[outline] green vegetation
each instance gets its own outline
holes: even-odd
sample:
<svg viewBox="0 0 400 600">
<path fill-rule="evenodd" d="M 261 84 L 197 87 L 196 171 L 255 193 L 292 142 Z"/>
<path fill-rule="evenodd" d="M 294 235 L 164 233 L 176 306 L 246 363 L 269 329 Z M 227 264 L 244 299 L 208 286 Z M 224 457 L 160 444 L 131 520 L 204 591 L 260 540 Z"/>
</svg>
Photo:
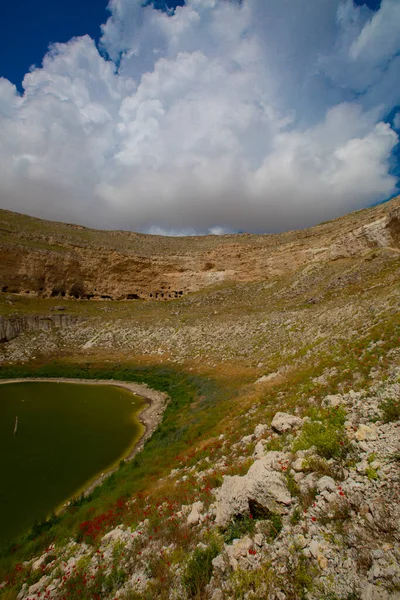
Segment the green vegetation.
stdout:
<svg viewBox="0 0 400 600">
<path fill-rule="evenodd" d="M 334 407 L 326 409 L 310 410 L 311 421 L 304 424 L 300 437 L 293 443 L 293 451 L 304 450 L 314 446 L 318 454 L 326 459 L 335 458 L 344 458 L 349 451 L 349 441 L 345 433 L 344 424 L 346 418 L 344 409 L 340 407 Z"/>
<path fill-rule="evenodd" d="M 230 544 L 232 543 L 234 539 L 239 539 L 245 535 L 251 535 L 254 533 L 255 525 L 254 518 L 250 515 L 235 515 L 228 525 L 224 534 L 224 539 L 225 543 Z"/>
<path fill-rule="evenodd" d="M 400 419 L 400 401 L 397 399 L 387 399 L 381 403 L 380 407 L 379 407 L 383 414 L 383 420 L 385 423 L 394 422 Z"/>
<path fill-rule="evenodd" d="M 301 513 L 299 509 L 297 508 L 295 508 L 290 518 L 290 522 L 292 525 L 296 525 L 300 522 L 301 518 Z"/>
<path fill-rule="evenodd" d="M 185 589 L 189 597 L 197 600 L 201 600 L 204 596 L 205 589 L 211 578 L 212 572 L 212 560 L 218 555 L 220 548 L 216 540 L 211 540 L 206 548 L 196 548 L 189 560 L 182 580 Z"/>
<path fill-rule="evenodd" d="M 253 509 L 249 515 L 235 515 L 230 522 L 223 534 L 224 540 L 226 544 L 231 544 L 235 539 L 239 539 L 246 535 L 252 536 L 255 531 L 255 521 L 259 520 L 259 531 L 264 534 L 269 541 L 273 541 L 279 534 L 283 526 L 281 516 L 278 514 L 272 513 L 268 511 L 259 512 L 255 511 L 253 506 Z"/>
<path fill-rule="evenodd" d="M 232 583 L 232 597 L 238 600 L 269 600 L 271 597 L 271 593 L 275 587 L 276 577 L 269 563 L 265 563 L 256 570 L 251 571 L 241 570 L 240 569 L 234 572 L 231 579 Z"/>
<path fill-rule="evenodd" d="M 370 466 L 366 468 L 365 472 L 368 479 L 373 480 L 378 480 L 379 478 L 377 470 Z"/>
<path fill-rule="evenodd" d="M 260 524 L 260 529 L 259 527 L 260 532 L 264 534 L 268 542 L 272 542 L 278 536 L 281 531 L 283 526 L 281 516 L 275 513 L 270 513 L 268 519 L 263 520 Z"/>
</svg>

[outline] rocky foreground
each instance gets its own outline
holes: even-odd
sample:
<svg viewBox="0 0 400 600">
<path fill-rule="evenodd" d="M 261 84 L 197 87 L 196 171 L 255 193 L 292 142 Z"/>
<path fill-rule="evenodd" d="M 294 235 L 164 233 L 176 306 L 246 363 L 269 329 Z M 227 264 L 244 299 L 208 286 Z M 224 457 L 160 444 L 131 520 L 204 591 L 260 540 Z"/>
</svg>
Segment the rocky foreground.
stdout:
<svg viewBox="0 0 400 600">
<path fill-rule="evenodd" d="M 154 506 L 149 496 L 141 499 L 144 518 L 133 527 L 123 522 L 105 533 L 94 544 L 90 529 L 85 530 L 86 539 L 72 539 L 65 547 L 49 547 L 43 555 L 37 556 L 23 566 L 31 574 L 18 593 L 18 600 L 37 600 L 44 598 L 96 597 L 129 599 L 150 598 L 204 598 L 215 600 L 239 598 L 280 600 L 300 598 L 311 600 L 329 599 L 394 600 L 400 598 L 400 375 L 397 351 L 390 352 L 391 363 L 386 380 L 376 380 L 369 389 L 326 395 L 321 404 L 309 397 L 307 410 L 299 408 L 292 414 L 277 412 L 270 423 L 257 423 L 253 432 L 234 443 L 222 435 L 215 443 L 218 452 L 212 460 L 206 455 L 192 465 L 173 469 L 167 478 L 173 487 L 185 486 L 196 480 L 206 482 L 216 471 L 227 473 L 233 464 L 244 467 L 241 475 L 226 475 L 202 498 L 189 505 L 165 501 Z M 139 500 L 133 497 L 129 502 L 134 506 Z M 191 548 L 188 539 L 198 541 Z M 163 527 L 163 536 L 156 532 Z"/>
<path fill-rule="evenodd" d="M 0 552 L 0 600 L 68 599 L 175 600 L 391 600 L 400 599 L 400 199 L 381 205 L 308 230 L 273 236 L 224 236 L 219 239 L 169 240 L 116 232 L 96 232 L 47 222 L 40 225 L 10 213 L 3 214 L 4 229 L 0 243 L 0 279 L 0 377 L 99 377 L 143 381 L 171 395 L 162 423 L 134 461 L 119 468 L 89 500 L 75 499 L 61 519 L 38 524 L 6 558 Z M 57 282 L 57 274 L 67 265 L 68 281 Z M 84 283 L 85 293 L 73 286 L 77 272 Z"/>
</svg>

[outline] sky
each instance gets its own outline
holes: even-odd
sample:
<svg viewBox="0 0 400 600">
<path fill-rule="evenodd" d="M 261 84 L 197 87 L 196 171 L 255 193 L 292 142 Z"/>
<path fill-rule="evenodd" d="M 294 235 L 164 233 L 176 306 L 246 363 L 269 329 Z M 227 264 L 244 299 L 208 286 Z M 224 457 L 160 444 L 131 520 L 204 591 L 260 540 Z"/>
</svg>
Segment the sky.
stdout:
<svg viewBox="0 0 400 600">
<path fill-rule="evenodd" d="M 39 3 L 22 0 L 2 7 L 0 55 L 0 207 L 41 217 L 103 228 L 119 228 L 172 235 L 242 231 L 271 232 L 306 227 L 389 198 L 399 193 L 400 165 L 400 2 L 396 0 L 306 0 L 214 0 L 158 1 L 143 7 L 142 0 L 86 0 L 43 0 Z"/>
</svg>

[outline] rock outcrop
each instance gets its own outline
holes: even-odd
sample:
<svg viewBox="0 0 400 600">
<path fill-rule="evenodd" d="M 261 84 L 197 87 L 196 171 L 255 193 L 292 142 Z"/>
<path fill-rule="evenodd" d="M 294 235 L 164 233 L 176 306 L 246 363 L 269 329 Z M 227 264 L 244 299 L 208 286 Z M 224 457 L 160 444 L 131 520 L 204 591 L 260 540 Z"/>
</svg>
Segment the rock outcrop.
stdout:
<svg viewBox="0 0 400 600">
<path fill-rule="evenodd" d="M 216 509 L 216 523 L 221 526 L 226 526 L 235 515 L 248 515 L 253 513 L 278 514 L 287 513 L 292 500 L 286 484 L 286 480 L 282 472 L 282 465 L 288 457 L 281 452 L 269 452 L 265 457 L 261 458 L 253 464 L 245 476 L 225 476 L 222 486 L 216 493 L 217 502 Z"/>
<path fill-rule="evenodd" d="M 48 331 L 55 327 L 62 329 L 77 323 L 78 319 L 79 318 L 63 314 L 57 315 L 46 316 L 34 315 L 24 316 L 0 317 L 0 343 L 2 343 L 10 341 L 25 331 Z"/>
<path fill-rule="evenodd" d="M 298 417 L 285 413 L 279 412 L 275 414 L 275 415 L 271 424 L 272 429 L 278 433 L 285 433 L 295 428 L 298 428 L 302 423 L 302 419 Z"/>
<path fill-rule="evenodd" d="M 40 220 L 0 210 L 0 291 L 36 296 L 107 300 L 170 300 L 217 284 L 266 280 L 289 275 L 309 264 L 367 255 L 375 248 L 390 248 L 397 252 L 400 247 L 400 197 L 386 204 L 351 214 L 336 220 L 305 230 L 273 235 L 232 234 L 221 236 L 208 236 L 171 238 L 119 231 L 96 231 L 77 226 Z"/>
</svg>

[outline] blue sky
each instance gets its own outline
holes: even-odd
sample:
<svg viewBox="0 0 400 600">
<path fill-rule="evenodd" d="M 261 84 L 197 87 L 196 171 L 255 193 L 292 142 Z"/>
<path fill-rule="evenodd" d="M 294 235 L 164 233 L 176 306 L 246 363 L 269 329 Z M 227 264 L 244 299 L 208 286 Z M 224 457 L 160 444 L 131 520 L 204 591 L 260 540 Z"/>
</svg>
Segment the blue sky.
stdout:
<svg viewBox="0 0 400 600">
<path fill-rule="evenodd" d="M 243 231 L 277 231 L 307 226 L 386 199 L 398 193 L 400 114 L 400 0 L 267 0 L 188 0 L 174 15 L 161 0 L 144 8 L 142 0 L 111 0 L 108 11 L 106 0 L 21 0 L 2 6 L 0 34 L 0 207 L 48 218 L 107 228 L 120 228 L 171 234 Z M 178 3 L 167 2 L 172 10 Z"/>
<path fill-rule="evenodd" d="M 88 34 L 98 42 L 100 35 L 100 25 L 106 21 L 109 15 L 107 10 L 108 0 L 41 0 L 37 2 L 30 0 L 18 0 L 18 2 L 4 2 L 1 10 L 0 33 L 0 75 L 7 78 L 20 88 L 21 82 L 25 74 L 33 64 L 40 65 L 50 43 L 57 42 L 66 42 L 73 37 Z M 183 0 L 168 0 L 168 3 L 157 1 L 153 4 L 160 8 L 165 5 L 172 7 L 183 4 Z"/>
</svg>

